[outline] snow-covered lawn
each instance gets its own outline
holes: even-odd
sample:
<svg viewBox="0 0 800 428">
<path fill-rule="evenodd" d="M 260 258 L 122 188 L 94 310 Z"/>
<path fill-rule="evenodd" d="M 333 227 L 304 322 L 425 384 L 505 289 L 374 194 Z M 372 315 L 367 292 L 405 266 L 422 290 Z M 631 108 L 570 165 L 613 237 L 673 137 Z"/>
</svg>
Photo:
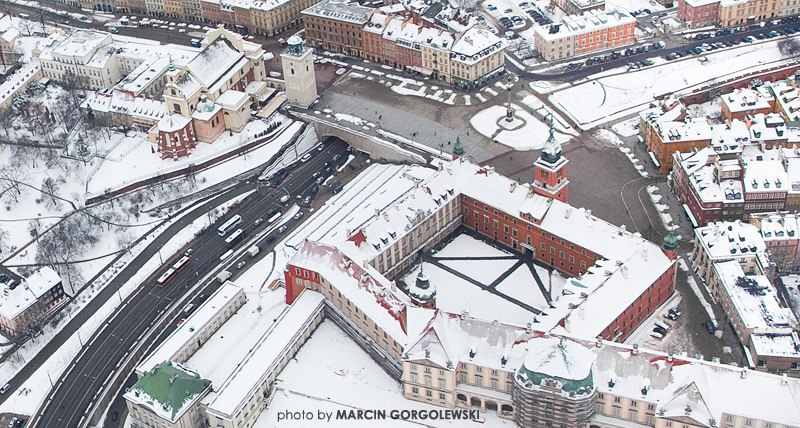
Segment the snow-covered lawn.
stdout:
<svg viewBox="0 0 800 428">
<path fill-rule="evenodd" d="M 408 428 L 425 426 L 474 428 L 477 424 L 471 420 L 435 420 L 431 419 L 408 421 L 390 419 L 391 410 L 439 410 L 443 408 L 403 398 L 401 386 L 378 366 L 371 357 L 367 354 L 337 326 L 329 321 L 324 321 L 280 374 L 276 383 L 276 391 L 270 404 L 257 420 L 252 428 L 348 427 L 370 427 Z M 386 410 L 387 420 L 341 420 L 336 418 L 337 411 L 350 411 L 360 409 Z M 513 421 L 500 419 L 494 411 L 480 414 L 485 419 L 480 427 L 517 427 Z M 333 414 L 330 420 L 325 419 L 324 413 Z"/>
<path fill-rule="evenodd" d="M 625 137 L 629 137 L 637 135 L 639 132 L 638 128 L 640 123 L 638 116 L 637 117 L 626 120 L 613 125 L 613 126 L 610 128 L 620 136 Z"/>
<path fill-rule="evenodd" d="M 543 310 L 548 309 L 548 304 L 531 273 L 530 269 L 527 266 L 523 265 L 518 267 L 515 271 L 496 287 L 497 291 L 538 309 Z M 536 265 L 536 271 L 543 283 L 546 289 L 550 289 L 552 294 L 559 294 L 567 280 L 555 271 L 551 277 L 547 270 Z M 549 285 L 552 280 L 552 286 Z"/>
<path fill-rule="evenodd" d="M 702 64 L 694 57 L 632 72 L 621 72 L 615 75 L 603 77 L 554 92 L 549 98 L 554 104 L 562 106 L 584 129 L 590 129 L 600 123 L 634 113 L 650 104 L 654 99 L 694 86 L 714 84 L 750 72 L 765 69 L 791 60 L 782 60 L 783 56 L 777 48 L 778 40 L 723 50 L 707 55 L 708 61 Z"/>
<path fill-rule="evenodd" d="M 241 133 L 224 132 L 212 144 L 200 142 L 191 155 L 177 160 L 167 159 L 161 160 L 159 154 L 152 152 L 152 145 L 145 135 L 138 135 L 129 142 L 118 146 L 107 155 L 106 159 L 91 177 L 87 187 L 88 193 L 95 195 L 161 174 L 182 169 L 191 164 L 199 164 L 255 140 L 257 135 L 266 132 L 269 124 L 259 120 L 249 122 Z M 274 120 L 282 123 L 279 133 L 273 140 L 243 155 L 221 163 L 196 174 L 197 180 L 205 187 L 218 183 L 232 176 L 231 171 L 242 172 L 259 165 L 269 159 L 285 144 L 289 142 L 292 135 L 300 128 L 301 124 L 282 116 L 277 116 Z"/>
<path fill-rule="evenodd" d="M 506 116 L 506 107 L 498 105 L 489 107 L 477 113 L 470 119 L 470 123 L 475 130 L 486 137 L 517 150 L 533 150 L 540 149 L 547 140 L 549 132 L 549 125 L 540 121 L 518 105 L 512 104 L 515 122 L 511 124 L 517 126 L 513 129 L 504 129 L 499 121 L 504 121 Z M 556 139 L 563 143 L 569 140 L 571 136 L 556 133 Z"/>
<path fill-rule="evenodd" d="M 469 235 L 461 234 L 453 239 L 450 243 L 436 253 L 435 254 L 436 257 L 485 257 L 508 256 L 511 254 L 507 252 L 491 246 L 480 240 L 476 239 Z"/>
<path fill-rule="evenodd" d="M 615 146 L 621 146 L 623 143 L 621 139 L 612 131 L 607 129 L 601 129 L 596 131 L 595 136 L 599 139 L 608 143 Z"/>
</svg>

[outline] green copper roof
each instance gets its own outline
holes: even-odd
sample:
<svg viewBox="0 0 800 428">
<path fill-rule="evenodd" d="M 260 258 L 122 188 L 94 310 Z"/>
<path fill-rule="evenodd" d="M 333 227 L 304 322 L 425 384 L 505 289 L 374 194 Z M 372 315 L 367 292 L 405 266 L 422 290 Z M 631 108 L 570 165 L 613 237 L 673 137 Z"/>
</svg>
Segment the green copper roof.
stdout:
<svg viewBox="0 0 800 428">
<path fill-rule="evenodd" d="M 212 381 L 201 378 L 196 374 L 189 373 L 177 367 L 166 361 L 157 366 L 152 372 L 148 372 L 129 390 L 135 394 L 138 390 L 153 399 L 153 403 L 147 402 L 155 407 L 159 407 L 171 414 L 171 419 L 175 420 L 176 415 L 186 403 L 208 388 Z"/>
<path fill-rule="evenodd" d="M 678 239 L 673 230 L 670 230 L 669 234 L 664 237 L 662 245 L 662 248 L 668 251 L 675 251 L 678 247 Z"/>
</svg>

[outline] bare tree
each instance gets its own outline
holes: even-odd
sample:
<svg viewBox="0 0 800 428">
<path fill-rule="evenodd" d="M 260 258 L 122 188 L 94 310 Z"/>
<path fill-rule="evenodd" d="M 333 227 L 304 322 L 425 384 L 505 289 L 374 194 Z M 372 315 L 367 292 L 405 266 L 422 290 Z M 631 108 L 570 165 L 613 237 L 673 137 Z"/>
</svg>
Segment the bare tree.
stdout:
<svg viewBox="0 0 800 428">
<path fill-rule="evenodd" d="M 60 208 L 62 201 L 57 195 L 60 187 L 57 181 L 49 177 L 44 178 L 42 183 L 41 190 L 43 194 L 43 200 L 45 201 L 45 205 L 48 209 L 52 210 Z"/>
<path fill-rule="evenodd" d="M 794 56 L 800 54 L 800 41 L 793 37 L 792 37 L 781 40 L 778 44 L 778 48 L 782 55 L 787 56 Z"/>
<path fill-rule="evenodd" d="M 11 250 L 12 245 L 10 240 L 10 236 L 9 232 L 0 226 L 0 255 L 4 255 L 7 252 Z"/>
<path fill-rule="evenodd" d="M 10 135 L 12 127 L 13 122 L 15 117 L 11 108 L 5 108 L 0 111 L 0 126 L 5 132 L 6 139 Z"/>
</svg>

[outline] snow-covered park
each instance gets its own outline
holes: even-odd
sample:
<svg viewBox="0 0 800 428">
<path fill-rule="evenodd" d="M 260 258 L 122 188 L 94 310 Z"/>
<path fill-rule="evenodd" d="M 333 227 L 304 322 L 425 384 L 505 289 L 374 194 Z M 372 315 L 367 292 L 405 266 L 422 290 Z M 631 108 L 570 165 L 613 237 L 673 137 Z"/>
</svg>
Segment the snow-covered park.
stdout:
<svg viewBox="0 0 800 428">
<path fill-rule="evenodd" d="M 528 112 L 517 104 L 511 104 L 514 111 L 511 122 L 506 121 L 507 111 L 505 106 L 496 105 L 487 108 L 475 114 L 470 120 L 471 126 L 478 132 L 486 137 L 516 150 L 532 150 L 541 149 L 548 138 L 549 132 L 549 125 Z M 558 142 L 565 143 L 572 137 L 558 132 L 554 134 Z"/>
<path fill-rule="evenodd" d="M 752 45 L 748 44 L 707 54 L 701 63 L 698 56 L 626 73 L 622 68 L 608 71 L 588 77 L 588 81 L 563 89 L 557 89 L 548 97 L 556 106 L 560 106 L 585 130 L 615 119 L 631 115 L 646 107 L 654 100 L 669 94 L 682 91 L 688 88 L 711 85 L 752 72 L 762 70 L 794 60 L 786 57 L 778 50 L 778 42 L 773 40 Z"/>
</svg>

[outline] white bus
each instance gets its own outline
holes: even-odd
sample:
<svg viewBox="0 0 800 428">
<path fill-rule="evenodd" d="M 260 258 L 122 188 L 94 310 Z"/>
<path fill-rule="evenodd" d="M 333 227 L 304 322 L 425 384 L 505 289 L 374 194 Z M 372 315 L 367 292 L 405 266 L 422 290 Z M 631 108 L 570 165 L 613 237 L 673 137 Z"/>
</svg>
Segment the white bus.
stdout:
<svg viewBox="0 0 800 428">
<path fill-rule="evenodd" d="M 233 255 L 234 251 L 232 250 L 228 250 L 221 256 L 220 257 L 220 261 L 224 262 L 225 261 L 230 257 Z"/>
<path fill-rule="evenodd" d="M 221 236 L 225 236 L 229 232 L 234 229 L 240 224 L 241 224 L 242 220 L 241 216 L 237 214 L 222 225 L 218 229 L 218 234 Z"/>
<path fill-rule="evenodd" d="M 238 229 L 225 239 L 225 243 L 230 247 L 232 247 L 242 240 L 243 236 L 243 231 L 242 229 Z"/>
<path fill-rule="evenodd" d="M 183 269 L 189 264 L 190 260 L 189 256 L 184 256 L 175 263 L 172 267 L 176 272 L 176 273 L 181 271 Z"/>
<path fill-rule="evenodd" d="M 282 214 L 281 212 L 277 212 L 271 217 L 270 217 L 268 221 L 270 225 L 274 224 L 276 222 L 281 218 Z"/>
<path fill-rule="evenodd" d="M 162 287 L 173 278 L 176 272 L 176 270 L 172 268 L 169 268 L 162 276 L 158 278 L 157 282 L 157 286 Z"/>
</svg>

